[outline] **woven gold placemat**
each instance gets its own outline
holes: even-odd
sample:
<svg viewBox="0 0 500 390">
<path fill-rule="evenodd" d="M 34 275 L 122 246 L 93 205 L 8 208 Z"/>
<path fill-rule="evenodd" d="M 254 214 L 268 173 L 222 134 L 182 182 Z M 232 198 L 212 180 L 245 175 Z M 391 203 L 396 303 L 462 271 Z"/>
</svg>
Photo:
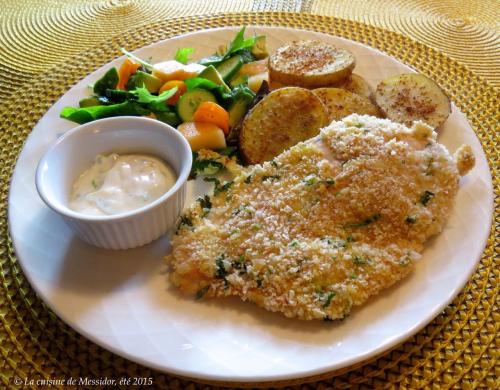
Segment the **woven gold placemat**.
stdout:
<svg viewBox="0 0 500 390">
<path fill-rule="evenodd" d="M 0 98 L 10 94 L 24 81 L 46 71 L 52 66 L 85 50 L 89 50 L 113 36 L 146 23 L 160 22 L 168 18 L 234 12 L 253 12 L 274 11 L 297 12 L 339 17 L 344 19 L 362 22 L 403 34 L 440 51 L 463 64 L 495 86 L 500 86 L 500 36 L 499 32 L 500 6 L 499 0 L 294 0 L 67 0 L 1 0 L 0 12 Z"/>
<path fill-rule="evenodd" d="M 16 158 L 27 135 L 46 110 L 73 84 L 90 72 L 119 55 L 118 49 L 122 46 L 132 49 L 185 32 L 212 27 L 255 24 L 287 26 L 325 32 L 362 42 L 381 50 L 435 79 L 467 116 L 480 140 L 487 155 L 495 182 L 495 202 L 498 210 L 499 181 L 497 174 L 499 156 L 497 127 L 499 120 L 497 91 L 464 66 L 431 48 L 398 34 L 360 23 L 337 18 L 287 13 L 241 13 L 216 16 L 179 18 L 141 26 L 109 40 L 44 73 L 41 77 L 21 87 L 22 92 L 8 100 L 0 111 L 2 122 L 0 126 L 0 279 L 1 283 L 0 300 L 0 378 L 5 386 L 12 386 L 16 377 L 30 380 L 78 377 L 101 378 L 152 377 L 156 388 L 196 388 L 200 386 L 186 379 L 180 379 L 148 369 L 119 357 L 97 346 L 75 332 L 55 316 L 36 296 L 21 272 L 8 233 L 6 216 L 8 184 Z M 491 234 L 477 270 L 460 295 L 430 324 L 415 336 L 378 358 L 354 367 L 312 378 L 304 378 L 287 384 L 316 381 L 311 387 L 360 388 L 498 388 L 498 330 L 500 322 L 498 310 L 498 250 L 500 246 L 499 215 L 495 213 Z"/>
</svg>

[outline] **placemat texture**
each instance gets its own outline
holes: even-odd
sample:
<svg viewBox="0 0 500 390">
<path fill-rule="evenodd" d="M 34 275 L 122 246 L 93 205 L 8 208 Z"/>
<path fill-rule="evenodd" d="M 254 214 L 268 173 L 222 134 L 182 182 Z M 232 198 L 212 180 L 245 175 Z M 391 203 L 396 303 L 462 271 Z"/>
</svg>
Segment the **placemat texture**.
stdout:
<svg viewBox="0 0 500 390">
<path fill-rule="evenodd" d="M 92 49 L 95 45 L 129 29 L 144 24 L 182 16 L 249 11 L 257 12 L 268 11 L 279 11 L 309 13 L 340 17 L 345 19 L 359 21 L 403 34 L 440 51 L 452 58 L 456 59 L 496 86 L 500 85 L 500 37 L 499 33 L 500 7 L 498 0 L 334 0 L 104 0 L 2 0 L 0 11 L 0 98 L 10 94 L 25 81 L 46 70 L 53 65 L 82 51 Z"/>
<path fill-rule="evenodd" d="M 486 151 L 495 182 L 495 204 L 498 211 L 499 180 L 497 173 L 499 160 L 498 143 L 498 93 L 494 88 L 470 70 L 442 53 L 402 35 L 373 26 L 338 18 L 289 13 L 236 13 L 222 16 L 186 17 L 146 24 L 110 38 L 62 64 L 45 71 L 37 78 L 21 87 L 22 93 L 15 93 L 0 109 L 0 270 L 0 380 L 6 388 L 12 386 L 12 377 L 29 378 L 106 377 L 137 376 L 154 378 L 154 388 L 206 388 L 186 379 L 178 379 L 132 363 L 101 348 L 79 335 L 57 318 L 36 296 L 24 277 L 18 263 L 8 234 L 7 217 L 7 201 L 8 185 L 15 161 L 29 132 L 44 113 L 68 88 L 87 74 L 119 55 L 119 46 L 134 49 L 159 40 L 190 31 L 218 26 L 259 24 L 287 26 L 325 32 L 362 42 L 381 50 L 436 80 L 467 116 Z M 316 381 L 309 386 L 295 388 L 454 388 L 458 389 L 499 388 L 498 341 L 500 318 L 498 307 L 498 254 L 500 246 L 499 216 L 496 211 L 490 237 L 477 270 L 460 295 L 430 324 L 414 337 L 374 360 L 343 370 L 316 377 L 272 384 L 294 386 L 298 383 Z M 61 41 L 49 49 L 52 56 L 65 41 Z M 74 33 L 80 39 L 89 36 L 75 28 Z"/>
</svg>

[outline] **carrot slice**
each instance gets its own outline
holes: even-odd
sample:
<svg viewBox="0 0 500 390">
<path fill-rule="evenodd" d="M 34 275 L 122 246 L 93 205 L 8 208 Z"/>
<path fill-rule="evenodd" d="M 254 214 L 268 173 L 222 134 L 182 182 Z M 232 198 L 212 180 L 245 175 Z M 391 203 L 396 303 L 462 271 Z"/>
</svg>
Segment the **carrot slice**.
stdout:
<svg viewBox="0 0 500 390">
<path fill-rule="evenodd" d="M 161 88 L 160 87 L 159 94 L 160 94 L 175 87 L 177 87 L 177 92 L 170 98 L 166 101 L 168 105 L 175 105 L 181 96 L 187 91 L 187 87 L 185 83 L 183 81 L 179 80 L 171 80 L 166 82 L 165 82 Z"/>
<path fill-rule="evenodd" d="M 125 85 L 126 85 L 131 75 L 135 73 L 140 67 L 141 65 L 139 64 L 134 62 L 128 58 L 126 58 L 124 62 L 122 64 L 119 69 L 119 81 L 117 85 L 117 89 L 125 89 Z"/>
<path fill-rule="evenodd" d="M 229 133 L 229 113 L 222 107 L 216 103 L 208 101 L 200 103 L 193 116 L 193 121 L 198 122 L 205 122 L 214 124 L 223 130 L 226 135 Z"/>
</svg>

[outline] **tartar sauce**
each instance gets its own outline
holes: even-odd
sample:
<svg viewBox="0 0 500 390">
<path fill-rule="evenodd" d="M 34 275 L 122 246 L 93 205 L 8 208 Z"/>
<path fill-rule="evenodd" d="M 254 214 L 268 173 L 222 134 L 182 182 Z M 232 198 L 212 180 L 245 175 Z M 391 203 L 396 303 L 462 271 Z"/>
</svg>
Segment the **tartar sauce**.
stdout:
<svg viewBox="0 0 500 390">
<path fill-rule="evenodd" d="M 145 155 L 119 155 L 114 153 L 107 156 L 97 155 L 94 164 L 80 175 L 73 186 L 69 204 L 70 208 L 81 213 L 92 215 L 111 215 L 134 210 L 152 202 L 160 197 L 170 189 L 176 183 L 176 176 L 172 168 L 160 159 Z"/>
</svg>

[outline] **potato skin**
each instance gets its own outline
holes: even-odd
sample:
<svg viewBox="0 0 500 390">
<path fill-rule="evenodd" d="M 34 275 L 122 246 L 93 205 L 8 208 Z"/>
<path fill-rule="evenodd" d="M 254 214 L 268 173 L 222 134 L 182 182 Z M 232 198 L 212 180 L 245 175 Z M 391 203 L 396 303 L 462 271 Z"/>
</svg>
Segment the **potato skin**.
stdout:
<svg viewBox="0 0 500 390">
<path fill-rule="evenodd" d="M 358 75 L 353 73 L 346 81 L 340 88 L 344 89 L 348 91 L 367 98 L 374 102 L 374 94 L 373 90 L 367 81 L 362 77 Z"/>
<path fill-rule="evenodd" d="M 312 88 L 331 85 L 340 85 L 350 76 L 355 65 L 355 59 L 353 55 L 350 51 L 333 46 L 323 42 L 311 40 L 313 41 L 294 41 L 277 49 L 275 53 L 269 57 L 269 61 L 270 79 L 285 85 L 291 85 Z"/>
<path fill-rule="evenodd" d="M 340 120 L 349 115 L 355 113 L 363 115 L 369 115 L 378 117 L 382 117 L 382 116 L 378 108 L 367 98 L 339 88 L 320 88 L 312 90 L 321 100 L 327 109 L 329 122 L 336 120 Z"/>
<path fill-rule="evenodd" d="M 239 138 L 240 150 L 243 157 L 248 164 L 255 164 L 270 160 L 293 145 L 317 135 L 321 127 L 325 126 L 328 122 L 327 110 L 322 102 L 312 91 L 297 87 L 285 87 L 273 91 L 262 100 L 248 113 L 243 122 Z"/>
</svg>

